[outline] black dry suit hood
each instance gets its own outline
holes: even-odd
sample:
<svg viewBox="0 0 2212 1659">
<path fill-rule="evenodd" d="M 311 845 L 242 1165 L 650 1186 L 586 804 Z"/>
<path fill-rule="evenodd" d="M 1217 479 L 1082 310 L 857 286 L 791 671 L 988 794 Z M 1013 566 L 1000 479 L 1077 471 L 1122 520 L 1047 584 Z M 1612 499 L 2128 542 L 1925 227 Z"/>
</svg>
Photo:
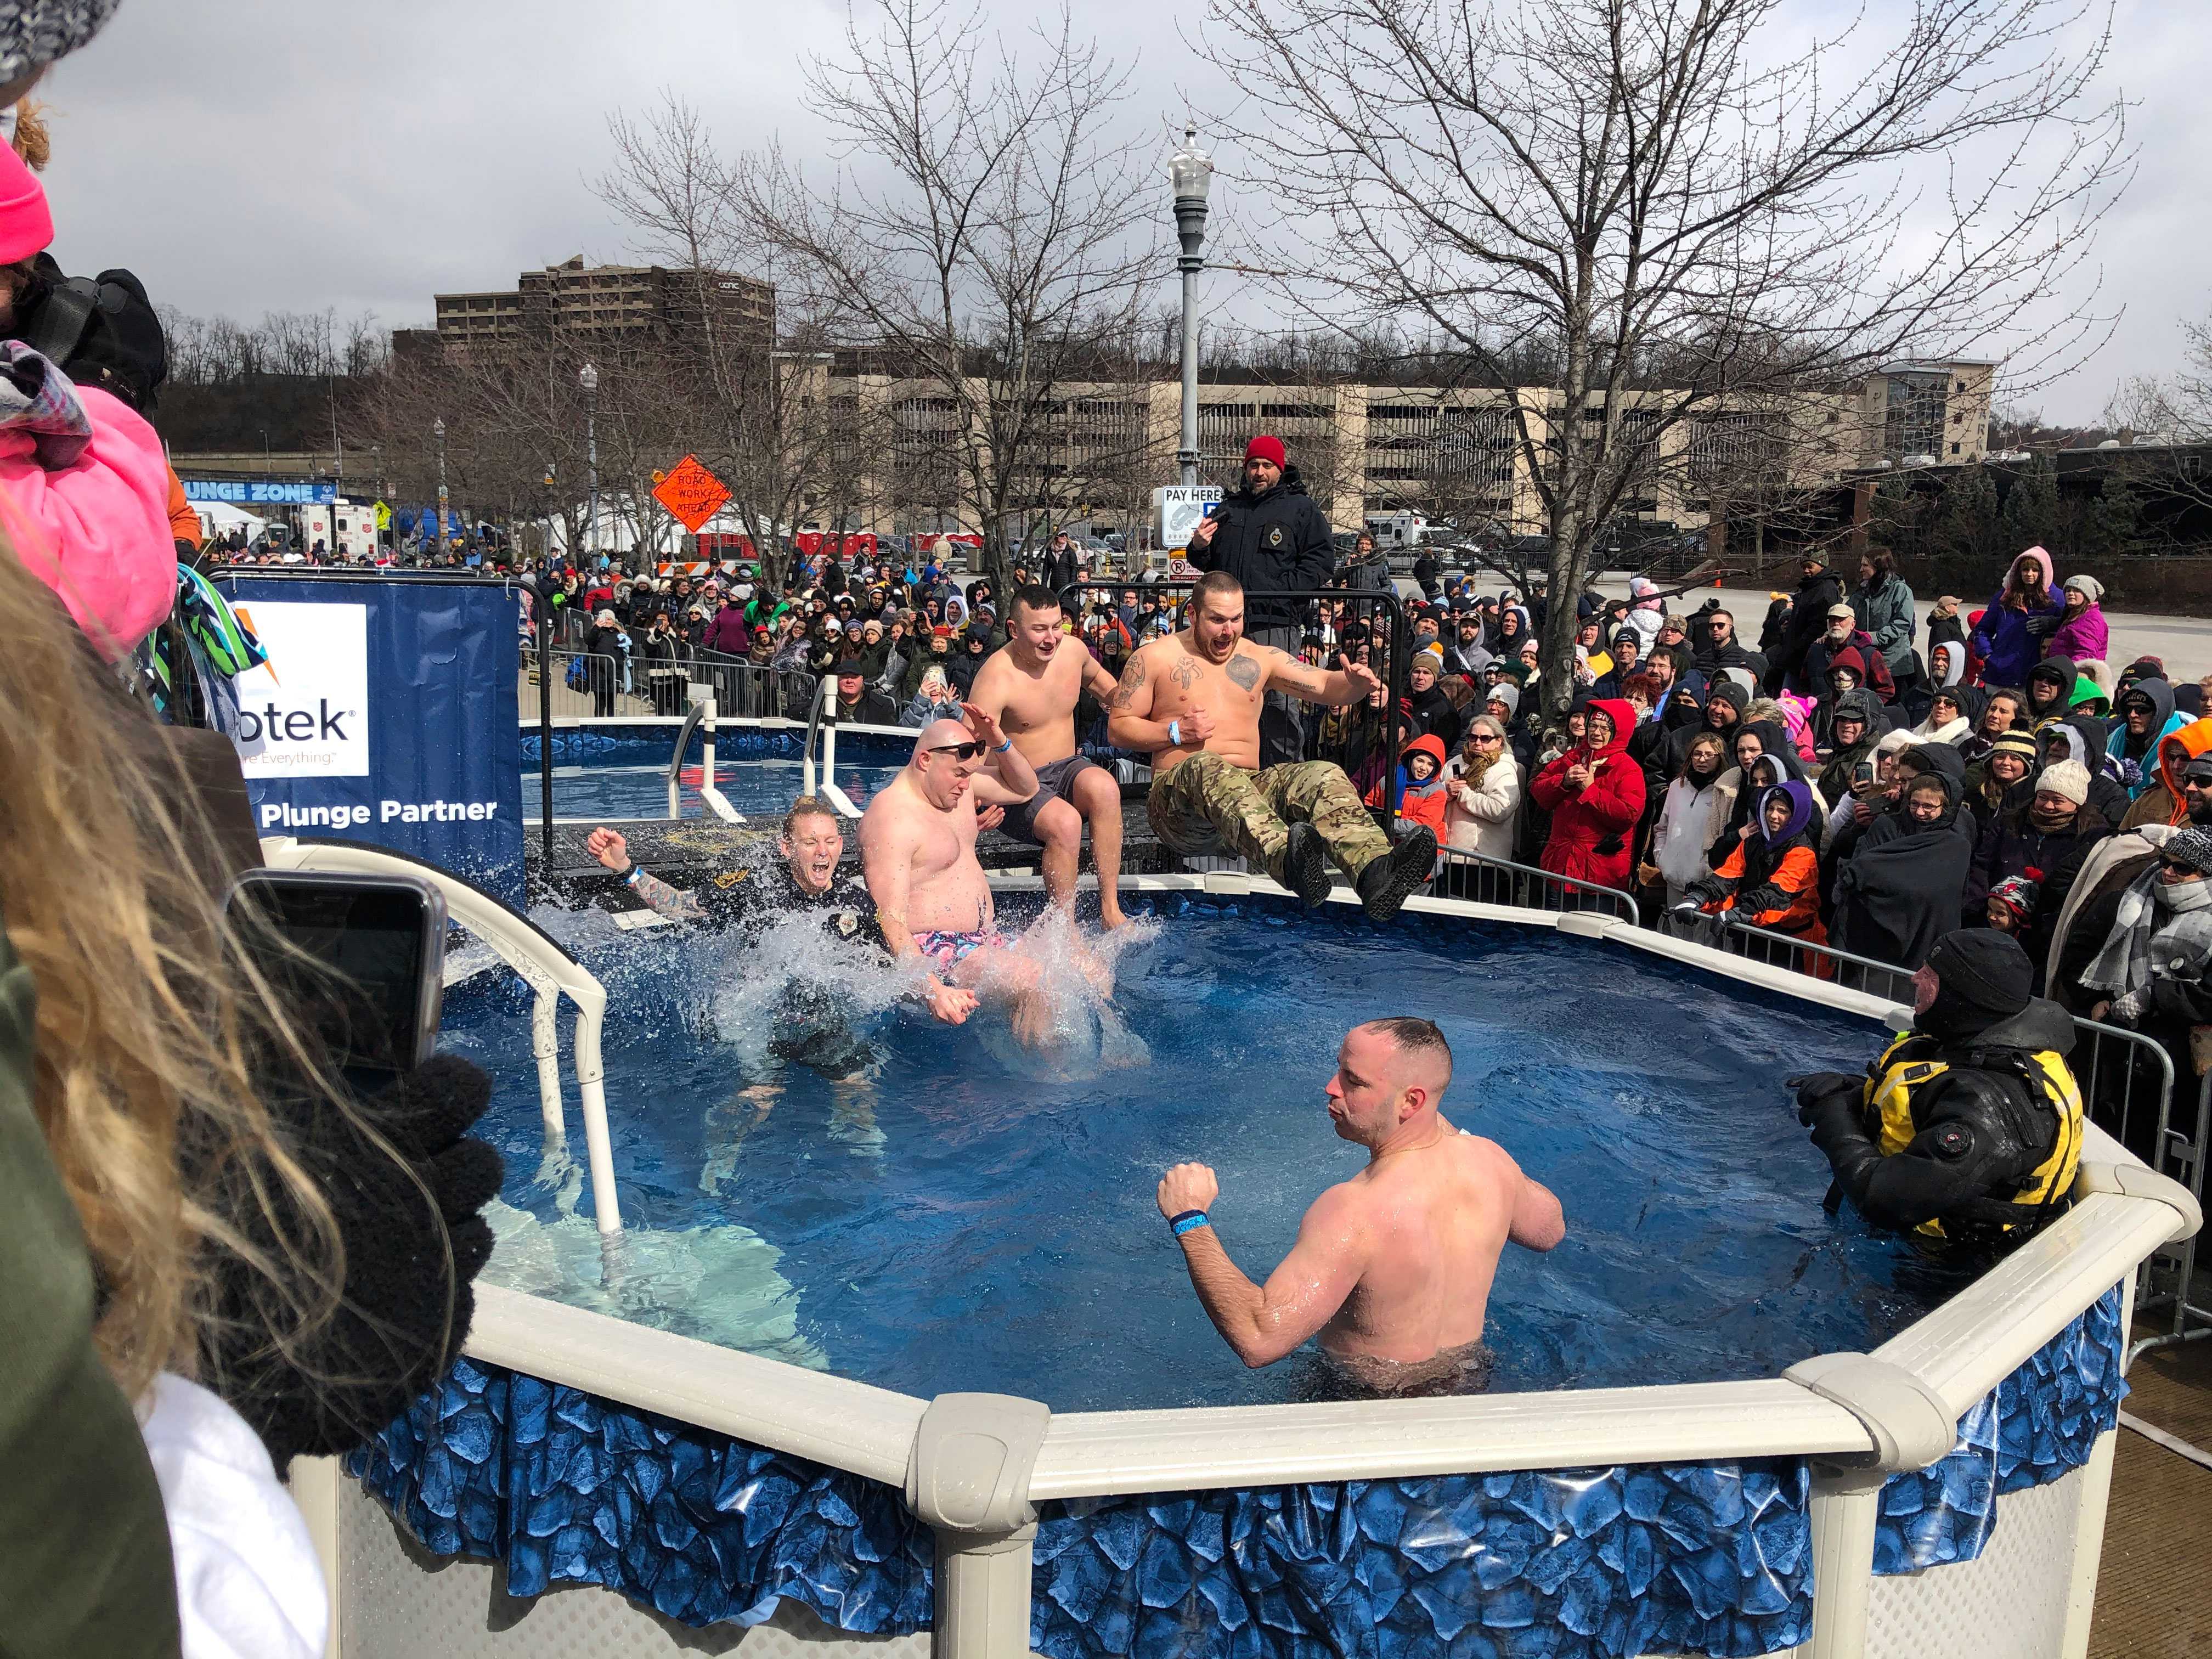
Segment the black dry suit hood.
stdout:
<svg viewBox="0 0 2212 1659">
<path fill-rule="evenodd" d="M 1928 955 L 1927 967 L 1938 979 L 1938 992 L 1930 1006 L 1916 1016 L 1915 1028 L 1950 1046 L 2069 1052 L 2075 1039 L 2071 1018 L 2057 1004 L 2032 996 L 2033 966 L 2025 951 L 2010 935 L 1986 929 L 1954 931 L 1939 939 Z"/>
</svg>

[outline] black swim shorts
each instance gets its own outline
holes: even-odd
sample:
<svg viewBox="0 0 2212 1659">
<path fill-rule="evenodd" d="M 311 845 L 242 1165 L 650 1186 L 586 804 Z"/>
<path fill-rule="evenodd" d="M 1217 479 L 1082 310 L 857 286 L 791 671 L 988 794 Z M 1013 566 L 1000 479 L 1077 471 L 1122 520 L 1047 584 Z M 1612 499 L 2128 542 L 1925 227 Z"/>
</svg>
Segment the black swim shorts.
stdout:
<svg viewBox="0 0 2212 1659">
<path fill-rule="evenodd" d="M 1036 846 L 1043 845 L 1035 824 L 1036 814 L 1054 799 L 1068 799 L 1075 781 L 1085 769 L 1100 769 L 1091 759 L 1079 753 L 1036 768 L 1039 784 L 1037 791 L 1028 801 L 1007 806 L 1003 828 L 1007 835 Z"/>
</svg>

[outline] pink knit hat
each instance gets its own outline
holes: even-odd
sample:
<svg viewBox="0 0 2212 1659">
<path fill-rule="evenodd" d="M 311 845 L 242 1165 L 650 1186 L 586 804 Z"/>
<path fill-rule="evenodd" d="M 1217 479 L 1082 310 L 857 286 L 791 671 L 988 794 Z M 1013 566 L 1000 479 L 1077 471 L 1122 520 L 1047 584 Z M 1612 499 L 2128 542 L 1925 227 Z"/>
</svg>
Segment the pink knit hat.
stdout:
<svg viewBox="0 0 2212 1659">
<path fill-rule="evenodd" d="M 43 187 L 22 160 L 11 147 L 0 143 L 0 264 L 13 264 L 28 258 L 49 246 L 54 238 L 54 226 Z"/>
</svg>

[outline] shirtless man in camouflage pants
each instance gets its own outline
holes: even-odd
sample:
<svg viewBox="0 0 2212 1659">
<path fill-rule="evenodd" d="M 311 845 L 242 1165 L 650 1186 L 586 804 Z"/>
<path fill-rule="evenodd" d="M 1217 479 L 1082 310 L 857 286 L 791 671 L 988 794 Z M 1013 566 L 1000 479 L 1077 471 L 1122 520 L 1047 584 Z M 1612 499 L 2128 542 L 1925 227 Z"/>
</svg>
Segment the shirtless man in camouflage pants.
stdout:
<svg viewBox="0 0 2212 1659">
<path fill-rule="evenodd" d="M 1340 766 L 1319 760 L 1258 769 L 1260 710 L 1269 690 L 1319 704 L 1340 708 L 1366 698 L 1379 684 L 1371 670 L 1356 664 L 1330 673 L 1302 663 L 1285 651 L 1243 640 L 1244 592 L 1236 578 L 1216 571 L 1201 578 L 1192 593 L 1190 625 L 1182 632 L 1148 642 L 1129 659 L 1109 711 L 1109 738 L 1117 746 L 1151 752 L 1154 775 L 1147 802 L 1147 821 L 1164 843 L 1181 854 L 1200 855 L 1229 848 L 1314 906 L 1329 893 L 1331 860 L 1350 878 L 1370 918 L 1388 921 L 1429 877 L 1437 848 L 1432 831 L 1418 827 L 1394 848 Z"/>
</svg>

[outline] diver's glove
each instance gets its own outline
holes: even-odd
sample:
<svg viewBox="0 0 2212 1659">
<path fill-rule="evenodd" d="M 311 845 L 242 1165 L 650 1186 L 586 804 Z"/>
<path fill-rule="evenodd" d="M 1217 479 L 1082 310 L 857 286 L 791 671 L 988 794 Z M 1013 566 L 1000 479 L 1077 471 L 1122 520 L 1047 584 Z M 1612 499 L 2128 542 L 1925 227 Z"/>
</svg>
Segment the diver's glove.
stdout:
<svg viewBox="0 0 2212 1659">
<path fill-rule="evenodd" d="M 501 1188 L 502 1161 L 490 1145 L 465 1134 L 489 1103 L 492 1079 L 477 1065 L 456 1056 L 438 1054 L 347 1113 L 332 1103 L 295 1097 L 271 1108 L 332 1212 L 345 1253 L 342 1304 L 326 1321 L 304 1320 L 283 1291 L 234 1260 L 221 1264 L 204 1379 L 258 1432 L 281 1474 L 294 1455 L 341 1453 L 364 1443 L 441 1376 L 465 1341 L 473 1310 L 472 1281 L 492 1252 L 492 1232 L 479 1212 Z M 267 1215 L 252 1205 L 240 1206 L 252 1242 L 283 1259 Z M 391 1143 L 388 1152 L 363 1132 L 364 1121 Z M 297 1216 L 280 1212 L 279 1223 L 297 1229 Z"/>
<path fill-rule="evenodd" d="M 1844 1113 L 1856 1127 L 1858 1104 L 1865 1079 L 1861 1077 L 1833 1072 L 1796 1075 L 1785 1079 L 1785 1085 L 1795 1090 L 1797 1097 L 1799 1122 L 1808 1127 L 1814 1127 L 1818 1121 L 1836 1110 Z"/>
</svg>

